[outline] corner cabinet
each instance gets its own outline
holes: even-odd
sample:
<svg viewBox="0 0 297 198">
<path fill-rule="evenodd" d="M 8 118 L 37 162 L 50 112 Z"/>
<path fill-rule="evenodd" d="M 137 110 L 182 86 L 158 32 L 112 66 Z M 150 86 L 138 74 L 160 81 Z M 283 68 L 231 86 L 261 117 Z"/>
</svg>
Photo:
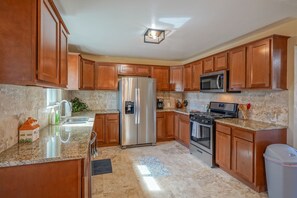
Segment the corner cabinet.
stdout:
<svg viewBox="0 0 297 198">
<path fill-rule="evenodd" d="M 218 166 L 233 176 L 258 192 L 262 192 L 267 190 L 265 171 L 264 160 L 263 155 L 267 146 L 271 144 L 282 143 L 286 143 L 286 129 L 265 130 L 257 131 L 252 131 L 228 125 L 216 123 L 216 154 L 215 159 Z"/>
<path fill-rule="evenodd" d="M 52 0 L 45 0 L 31 1 L 27 0 L 16 3 L 8 0 L 1 1 L 2 12 L 0 14 L 0 21 L 2 28 L 0 39 L 0 43 L 5 47 L 0 49 L 0 56 L 1 60 L 0 67 L 0 83 L 24 85 L 34 85 L 46 87 L 65 87 L 67 84 L 67 77 L 65 74 L 65 68 L 67 68 L 67 56 L 68 52 L 67 41 L 67 37 L 69 33 L 57 9 Z M 6 17 L 8 16 L 15 16 L 13 17 Z"/>
<path fill-rule="evenodd" d="M 95 117 L 93 129 L 97 134 L 97 144 L 99 147 L 106 146 L 112 146 L 119 145 L 119 114 L 117 113 L 113 114 L 97 114 Z"/>
</svg>

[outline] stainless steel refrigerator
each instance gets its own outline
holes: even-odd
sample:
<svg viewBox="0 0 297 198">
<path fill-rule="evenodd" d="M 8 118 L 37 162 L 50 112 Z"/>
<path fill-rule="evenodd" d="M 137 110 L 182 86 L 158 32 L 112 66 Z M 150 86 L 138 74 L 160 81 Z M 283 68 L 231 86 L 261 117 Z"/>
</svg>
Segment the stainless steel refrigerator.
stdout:
<svg viewBox="0 0 297 198">
<path fill-rule="evenodd" d="M 139 77 L 122 77 L 119 82 L 119 97 L 120 119 L 120 142 L 123 149 L 127 146 L 149 144 L 156 144 L 156 87 L 155 80 L 151 78 Z"/>
</svg>

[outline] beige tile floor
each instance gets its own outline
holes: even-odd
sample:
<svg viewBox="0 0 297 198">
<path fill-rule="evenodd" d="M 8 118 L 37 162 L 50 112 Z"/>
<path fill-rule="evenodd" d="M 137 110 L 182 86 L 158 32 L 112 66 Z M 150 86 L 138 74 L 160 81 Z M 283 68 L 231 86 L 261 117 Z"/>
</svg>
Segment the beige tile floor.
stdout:
<svg viewBox="0 0 297 198">
<path fill-rule="evenodd" d="M 173 198 L 177 197 L 188 198 L 240 198 L 262 198 L 267 197 L 267 193 L 258 193 L 249 188 L 218 168 L 210 168 L 190 154 L 187 148 L 174 141 L 157 144 L 157 146 L 153 146 L 130 148 L 123 150 L 118 147 L 110 147 L 100 148 L 100 155 L 95 159 L 103 159 L 110 158 L 112 162 L 113 173 L 107 174 L 92 176 L 92 198 L 106 197 L 115 198 L 129 197 L 134 198 L 143 197 L 148 198 L 153 197 L 164 198 L 168 197 Z"/>
</svg>

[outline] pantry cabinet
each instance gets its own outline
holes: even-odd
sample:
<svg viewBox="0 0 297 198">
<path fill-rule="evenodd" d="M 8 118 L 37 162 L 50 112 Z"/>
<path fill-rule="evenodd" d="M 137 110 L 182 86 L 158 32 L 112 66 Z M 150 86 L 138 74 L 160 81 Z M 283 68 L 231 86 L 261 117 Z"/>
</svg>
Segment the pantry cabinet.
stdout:
<svg viewBox="0 0 297 198">
<path fill-rule="evenodd" d="M 156 82 L 156 90 L 159 91 L 170 91 L 170 67 L 166 66 L 153 66 L 152 69 L 152 78 L 155 78 Z"/>
<path fill-rule="evenodd" d="M 0 43 L 3 46 L 0 50 L 0 59 L 2 60 L 0 64 L 0 83 L 9 84 L 26 85 L 30 85 L 46 87 L 65 87 L 67 84 L 67 77 L 65 74 L 65 69 L 68 65 L 66 60 L 68 51 L 67 44 L 67 37 L 69 33 L 57 9 L 52 0 L 42 0 L 36 1 L 26 0 L 15 3 L 14 1 L 4 0 L 1 3 L 1 11 L 0 15 L 1 31 Z"/>
<path fill-rule="evenodd" d="M 170 83 L 171 91 L 182 92 L 183 90 L 183 67 L 181 66 L 173 66 L 175 67 L 170 67 Z"/>
<path fill-rule="evenodd" d="M 258 192 L 262 192 L 267 190 L 265 171 L 264 160 L 263 155 L 267 146 L 271 144 L 281 143 L 284 144 L 286 143 L 286 129 L 279 129 L 263 130 L 255 131 L 249 130 L 242 128 L 224 124 L 218 123 L 216 125 L 216 138 L 215 145 L 216 149 L 215 160 L 219 167 Z"/>
<path fill-rule="evenodd" d="M 104 146 L 110 146 L 119 145 L 119 114 L 97 114 L 95 117 L 93 129 L 97 134 L 97 144 L 99 147 Z"/>
</svg>

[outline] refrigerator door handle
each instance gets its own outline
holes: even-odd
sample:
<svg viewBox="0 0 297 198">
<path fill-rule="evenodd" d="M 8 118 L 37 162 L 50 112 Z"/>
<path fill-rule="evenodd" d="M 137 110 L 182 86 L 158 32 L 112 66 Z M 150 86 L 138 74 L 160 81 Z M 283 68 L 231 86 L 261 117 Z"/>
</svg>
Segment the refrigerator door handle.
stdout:
<svg viewBox="0 0 297 198">
<path fill-rule="evenodd" d="M 140 90 L 138 87 L 137 91 L 138 89 L 137 98 L 137 106 L 138 110 L 137 115 L 138 119 L 137 117 L 138 123 L 139 125 L 140 123 L 140 114 L 141 116 L 140 108 L 141 110 L 140 106 L 141 108 L 140 100 L 141 102 L 140 97 Z"/>
<path fill-rule="evenodd" d="M 135 116 L 134 115 L 135 119 L 135 125 L 139 124 L 138 123 L 138 90 L 139 89 L 135 88 L 135 104 L 134 108 Z"/>
</svg>

